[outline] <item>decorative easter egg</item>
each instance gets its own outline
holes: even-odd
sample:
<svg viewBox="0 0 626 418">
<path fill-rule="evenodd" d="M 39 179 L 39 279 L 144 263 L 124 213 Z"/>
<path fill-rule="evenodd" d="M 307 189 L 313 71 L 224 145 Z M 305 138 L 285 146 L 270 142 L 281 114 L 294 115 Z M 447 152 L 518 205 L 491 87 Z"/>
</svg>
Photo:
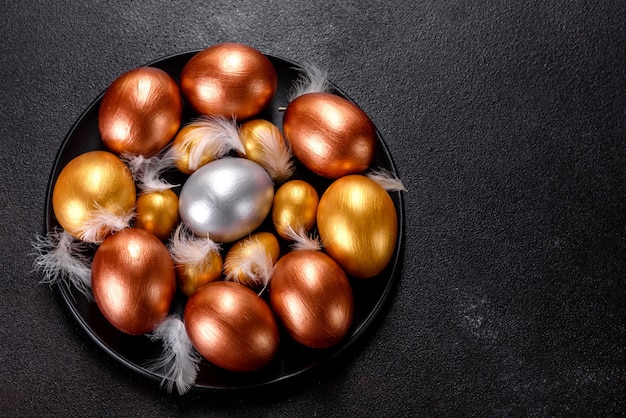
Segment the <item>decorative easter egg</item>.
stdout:
<svg viewBox="0 0 626 418">
<path fill-rule="evenodd" d="M 183 185 L 179 198 L 179 211 L 182 222 L 197 236 L 208 236 L 213 240 L 219 242 L 231 242 L 251 233 L 262 223 L 270 211 L 274 195 L 273 183 L 267 172 L 259 165 L 247 159 L 230 157 L 226 157 L 206 164 L 193 173 Z"/>
</svg>

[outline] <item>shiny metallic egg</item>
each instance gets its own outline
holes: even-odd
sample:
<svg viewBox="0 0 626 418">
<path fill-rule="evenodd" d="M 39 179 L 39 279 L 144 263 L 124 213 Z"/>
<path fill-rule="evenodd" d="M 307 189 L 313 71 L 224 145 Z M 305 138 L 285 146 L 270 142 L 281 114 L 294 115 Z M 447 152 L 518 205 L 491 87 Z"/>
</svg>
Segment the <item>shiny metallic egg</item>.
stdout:
<svg viewBox="0 0 626 418">
<path fill-rule="evenodd" d="M 269 305 L 251 289 L 243 285 L 232 282 L 216 281 L 201 287 L 188 299 L 184 314 L 186 331 L 193 345 L 205 359 L 217 366 L 231 371 L 244 372 L 257 370 L 268 364 L 274 357 L 278 350 L 280 339 L 278 324 Z"/>
<path fill-rule="evenodd" d="M 201 51 L 192 57 L 182 70 L 180 82 L 182 93 L 197 113 L 207 115 L 219 115 L 241 119 L 247 119 L 259 113 L 269 102 L 275 94 L 278 84 L 277 72 L 270 60 L 258 50 L 247 45 L 229 42 L 211 46 Z"/>
<path fill-rule="evenodd" d="M 150 156 L 154 155 L 164 148 L 174 137 L 180 126 L 182 115 L 182 100 L 178 86 L 172 77 L 163 70 L 152 67 L 139 67 L 124 73 L 113 82 L 103 96 L 98 115 L 98 128 L 103 142 L 107 148 L 117 154 L 128 153 L 138 155 Z"/>
<path fill-rule="evenodd" d="M 136 228 L 127 228 L 108 237 L 97 249 L 93 259 L 91 276 L 94 299 L 103 315 L 115 328 L 127 334 L 138 335 L 150 332 L 167 317 L 176 289 L 176 278 L 173 264 L 166 246 L 154 235 L 142 229 Z"/>
<path fill-rule="evenodd" d="M 395 207 L 389 194 L 382 186 L 365 176 L 359 175 L 349 175 L 334 181 L 323 194 L 318 205 L 317 224 L 320 237 L 324 243 L 325 251 L 338 262 L 349 275 L 358 278 L 372 278 L 381 272 L 392 258 L 398 235 L 398 222 Z"/>
<path fill-rule="evenodd" d="M 274 274 L 270 282 L 270 303 L 273 310 L 289 335 L 300 344 L 313 348 L 329 348 L 340 342 L 347 334 L 352 323 L 354 311 L 354 301 L 351 285 L 345 273 L 333 259 L 321 251 L 305 250 L 291 251 L 277 261 Z"/>
<path fill-rule="evenodd" d="M 230 157 L 226 157 L 206 164 L 192 174 L 182 187 L 179 199 L 179 211 L 182 222 L 197 236 L 208 236 L 216 242 L 232 242 L 253 232 L 264 221 L 272 206 L 274 191 L 273 182 L 268 174 L 261 166 L 247 159 Z"/>
<path fill-rule="evenodd" d="M 296 98 L 288 105 L 283 118 L 283 128 L 284 134 L 296 158 L 309 169 L 320 176 L 334 179 L 348 174 L 363 172 L 372 164 L 377 144 L 376 130 L 372 122 L 365 112 L 350 101 L 332 93 L 309 93 Z"/>
</svg>

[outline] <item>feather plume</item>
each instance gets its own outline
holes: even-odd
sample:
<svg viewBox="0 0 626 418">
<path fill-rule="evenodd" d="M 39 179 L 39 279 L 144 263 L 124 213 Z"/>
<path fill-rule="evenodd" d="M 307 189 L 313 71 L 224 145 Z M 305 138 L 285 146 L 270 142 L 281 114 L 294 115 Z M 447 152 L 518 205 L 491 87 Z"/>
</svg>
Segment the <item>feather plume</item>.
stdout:
<svg viewBox="0 0 626 418">
<path fill-rule="evenodd" d="M 284 230 L 284 232 L 287 238 L 292 241 L 291 248 L 296 251 L 301 250 L 313 250 L 318 251 L 323 248 L 323 244 L 317 234 L 313 235 L 307 234 L 306 230 L 301 226 L 294 228 L 288 224 Z"/>
<path fill-rule="evenodd" d="M 319 67 L 312 63 L 307 63 L 299 68 L 300 74 L 292 87 L 288 96 L 288 101 L 290 102 L 302 95 L 310 93 L 328 93 L 332 92 L 332 87 L 328 79 L 327 71 L 323 70 Z"/>
<path fill-rule="evenodd" d="M 161 177 L 165 171 L 175 166 L 174 158 L 166 154 L 162 156 L 156 156 L 148 158 L 141 155 L 123 154 L 120 157 L 128 166 L 140 190 L 144 193 L 151 192 L 155 192 L 167 190 L 177 186 L 169 183 Z"/>
<path fill-rule="evenodd" d="M 282 183 L 292 176 L 295 170 L 294 163 L 292 159 L 293 155 L 291 149 L 279 133 L 274 130 L 261 130 L 258 134 L 259 144 L 262 150 L 262 165 L 266 170 L 272 179 L 279 183 Z"/>
<path fill-rule="evenodd" d="M 206 156 L 211 156 L 211 160 L 218 159 L 226 155 L 232 150 L 234 150 L 241 154 L 245 154 L 245 150 L 243 145 L 240 140 L 238 127 L 235 118 L 230 119 L 220 116 L 209 116 L 203 115 L 191 122 L 188 126 L 193 126 L 196 130 L 196 134 L 184 138 L 179 149 L 189 150 L 188 162 L 188 166 L 191 171 L 197 170 L 201 165 Z M 167 154 L 169 158 L 180 159 L 174 154 L 177 152 L 175 147 L 171 147 Z M 201 140 L 194 141 L 199 136 Z"/>
<path fill-rule="evenodd" d="M 209 255 L 214 252 L 218 252 L 222 249 L 220 245 L 209 238 L 195 237 L 181 222 L 177 227 L 168 245 L 172 259 L 176 263 L 182 265 L 201 266 L 209 260 Z"/>
<path fill-rule="evenodd" d="M 250 284 L 254 286 L 263 286 L 259 293 L 263 292 L 267 286 L 274 272 L 274 264 L 272 258 L 261 244 L 251 246 L 251 252 L 244 255 L 244 252 L 236 253 L 233 256 L 227 257 L 223 267 L 224 271 L 229 271 L 224 280 L 239 282 L 239 276 L 243 275 L 248 279 Z"/>
<path fill-rule="evenodd" d="M 37 235 L 32 243 L 34 260 L 33 264 L 34 270 L 43 274 L 42 283 L 50 285 L 63 282 L 69 287 L 74 287 L 90 300 L 92 299 L 91 286 L 91 260 L 83 254 L 90 248 L 88 243 L 77 240 L 64 230 L 55 229 L 44 236 Z"/>
<path fill-rule="evenodd" d="M 160 383 L 170 394 L 175 386 L 179 394 L 183 394 L 187 392 L 195 382 L 199 368 L 200 356 L 195 350 L 186 332 L 183 321 L 175 313 L 169 316 L 148 335 L 153 341 L 162 340 L 163 350 L 160 357 L 147 365 L 148 369 L 156 373 L 163 374 L 163 379 Z"/>
<path fill-rule="evenodd" d="M 97 205 L 95 209 L 91 211 L 89 219 L 79 228 L 78 233 L 79 238 L 86 242 L 97 244 L 101 244 L 108 235 L 129 227 L 132 220 L 135 214 L 134 209 L 118 214 Z"/>
<path fill-rule="evenodd" d="M 366 176 L 382 186 L 385 190 L 390 191 L 401 191 L 406 192 L 407 190 L 404 186 L 401 180 L 389 171 L 384 169 L 374 170 L 367 174 Z"/>
</svg>

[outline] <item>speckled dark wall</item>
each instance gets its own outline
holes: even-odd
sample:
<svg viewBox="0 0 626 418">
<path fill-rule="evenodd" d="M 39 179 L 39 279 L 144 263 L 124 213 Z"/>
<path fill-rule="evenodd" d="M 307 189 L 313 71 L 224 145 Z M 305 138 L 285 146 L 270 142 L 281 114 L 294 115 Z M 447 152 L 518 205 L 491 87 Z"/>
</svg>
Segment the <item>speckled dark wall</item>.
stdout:
<svg viewBox="0 0 626 418">
<path fill-rule="evenodd" d="M 558 416 L 619 416 L 626 406 L 626 284 L 626 150 L 626 3 L 619 1 L 497 2 L 427 1 L 405 2 L 358 1 L 320 2 L 282 0 L 278 2 L 231 1 L 211 2 L 147 2 L 3 1 L 0 17 L 0 172 L 1 222 L 0 303 L 0 410 L 7 416 Z M 245 42 L 268 54 L 327 67 L 330 78 L 365 110 L 383 135 L 407 189 L 403 273 L 382 316 L 363 339 L 338 360 L 303 381 L 259 393 L 167 395 L 159 386 L 115 362 L 84 334 L 54 289 L 38 284 L 40 277 L 32 272 L 31 239 L 44 231 L 46 189 L 54 158 L 67 132 L 86 108 L 121 72 L 171 54 L 224 41 Z"/>
</svg>

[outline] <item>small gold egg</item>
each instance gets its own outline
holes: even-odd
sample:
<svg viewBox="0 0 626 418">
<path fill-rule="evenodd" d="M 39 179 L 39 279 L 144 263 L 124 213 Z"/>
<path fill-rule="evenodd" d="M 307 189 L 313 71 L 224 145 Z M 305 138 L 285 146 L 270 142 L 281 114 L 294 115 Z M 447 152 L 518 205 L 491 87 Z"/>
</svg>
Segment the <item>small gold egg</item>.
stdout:
<svg viewBox="0 0 626 418">
<path fill-rule="evenodd" d="M 195 293 L 197 289 L 208 283 L 215 281 L 221 278 L 223 263 L 222 255 L 217 251 L 209 253 L 203 262 L 196 265 L 175 264 L 178 287 L 185 295 L 190 296 Z"/>
<path fill-rule="evenodd" d="M 257 232 L 235 243 L 231 248 L 226 255 L 224 263 L 224 273 L 228 279 L 236 281 L 249 287 L 256 288 L 268 283 L 267 282 L 271 277 L 271 269 L 280 256 L 280 248 L 278 240 L 272 233 L 266 232 Z"/>
<path fill-rule="evenodd" d="M 152 233 L 164 242 L 169 237 L 172 231 L 179 221 L 178 204 L 178 196 L 171 189 L 160 191 L 156 191 L 140 194 L 137 199 L 136 204 L 136 214 L 134 226 L 140 228 L 144 229 Z"/>
<path fill-rule="evenodd" d="M 241 152 L 238 153 L 240 157 L 244 157 L 257 163 L 267 170 L 271 177 L 278 183 L 282 183 L 288 179 L 292 175 L 294 171 L 291 152 L 282 134 L 276 125 L 269 121 L 262 119 L 253 119 L 242 124 L 240 128 L 240 138 L 245 150 L 245 154 Z"/>
<path fill-rule="evenodd" d="M 319 200 L 318 194 L 313 186 L 306 182 L 301 180 L 292 180 L 283 184 L 277 191 L 274 198 L 272 210 L 272 217 L 273 223 L 278 234 L 284 239 L 289 239 L 287 228 L 290 227 L 295 231 L 303 227 L 306 231 L 310 231 L 316 223 L 316 216 Z"/>
<path fill-rule="evenodd" d="M 193 148 L 202 138 L 201 132 L 194 126 L 186 125 L 177 134 L 171 144 L 171 154 L 175 156 L 175 165 L 178 170 L 188 175 L 195 171 L 189 168 L 190 153 Z M 200 166 L 205 164 L 213 160 L 213 156 L 207 155 L 203 155 Z"/>
</svg>

